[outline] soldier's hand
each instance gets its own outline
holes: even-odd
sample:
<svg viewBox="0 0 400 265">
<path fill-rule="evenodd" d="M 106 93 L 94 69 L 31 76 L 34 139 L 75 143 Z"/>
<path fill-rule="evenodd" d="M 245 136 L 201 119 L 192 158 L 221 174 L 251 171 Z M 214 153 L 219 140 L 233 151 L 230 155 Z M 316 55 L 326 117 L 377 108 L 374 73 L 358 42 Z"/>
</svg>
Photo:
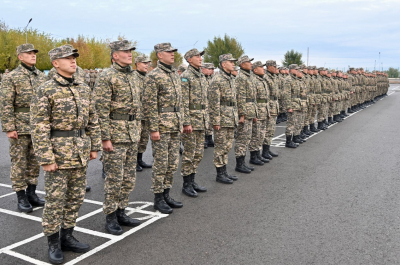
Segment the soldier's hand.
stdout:
<svg viewBox="0 0 400 265">
<path fill-rule="evenodd" d="M 104 152 L 105 151 L 113 151 L 113 146 L 111 140 L 103 140 L 102 142 Z"/>
<path fill-rule="evenodd" d="M 90 154 L 90 160 L 96 159 L 98 155 L 98 152 L 96 151 L 91 151 Z"/>
<path fill-rule="evenodd" d="M 218 131 L 219 131 L 221 127 L 218 125 L 214 125 L 213 128 Z"/>
<path fill-rule="evenodd" d="M 7 132 L 7 137 L 10 138 L 14 139 L 18 139 L 18 135 L 17 131 L 9 131 L 11 132 Z"/>
<path fill-rule="evenodd" d="M 244 123 L 245 117 L 244 115 L 240 117 L 239 123 Z"/>
<path fill-rule="evenodd" d="M 293 111 L 293 109 L 290 109 L 286 112 L 292 113 Z"/>
<path fill-rule="evenodd" d="M 183 132 L 186 133 L 192 133 L 193 130 L 191 125 L 188 125 L 183 127 Z"/>
<path fill-rule="evenodd" d="M 42 166 L 44 171 L 51 172 L 53 172 L 57 170 L 58 168 L 57 164 L 56 163 L 52 163 L 54 164 L 44 165 Z"/>
<path fill-rule="evenodd" d="M 158 131 L 154 131 L 156 132 L 151 132 L 151 139 L 152 141 L 156 141 L 160 140 L 160 135 Z"/>
<path fill-rule="evenodd" d="M 253 118 L 253 122 L 257 122 L 258 119 L 257 118 Z"/>
</svg>

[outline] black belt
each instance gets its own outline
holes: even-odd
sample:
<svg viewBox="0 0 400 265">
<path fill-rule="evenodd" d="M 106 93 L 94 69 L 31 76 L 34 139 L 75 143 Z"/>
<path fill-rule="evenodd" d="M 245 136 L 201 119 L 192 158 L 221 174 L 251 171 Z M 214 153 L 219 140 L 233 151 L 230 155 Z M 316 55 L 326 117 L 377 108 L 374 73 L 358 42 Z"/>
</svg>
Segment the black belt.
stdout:
<svg viewBox="0 0 400 265">
<path fill-rule="evenodd" d="M 206 106 L 201 104 L 189 104 L 189 110 L 202 110 L 206 109 Z"/>
<path fill-rule="evenodd" d="M 278 100 L 278 97 L 274 96 L 270 98 L 272 99 L 270 100 Z"/>
<path fill-rule="evenodd" d="M 78 130 L 62 131 L 56 130 L 52 130 L 51 133 L 51 137 L 82 137 L 82 135 L 85 135 L 85 129 L 82 129 Z"/>
<path fill-rule="evenodd" d="M 14 107 L 14 112 L 21 113 L 29 113 L 30 111 L 30 107 Z"/>
<path fill-rule="evenodd" d="M 221 105 L 230 106 L 236 106 L 236 102 L 228 101 L 221 101 L 220 103 Z"/>
<path fill-rule="evenodd" d="M 162 108 L 162 107 L 158 109 L 159 113 L 172 112 L 180 112 L 180 107 L 166 107 Z"/>
<path fill-rule="evenodd" d="M 253 102 L 254 102 L 254 99 L 248 98 L 246 98 L 246 103 Z"/>
<path fill-rule="evenodd" d="M 298 96 L 291 96 L 292 99 L 300 99 L 300 97 Z"/>
<path fill-rule="evenodd" d="M 123 114 L 114 113 L 110 113 L 110 118 L 113 120 L 119 120 L 134 121 L 136 117 L 135 115 Z"/>
<path fill-rule="evenodd" d="M 257 103 L 267 103 L 267 100 L 265 99 L 257 99 Z"/>
<path fill-rule="evenodd" d="M 307 97 L 300 97 L 301 100 L 307 100 Z"/>
</svg>

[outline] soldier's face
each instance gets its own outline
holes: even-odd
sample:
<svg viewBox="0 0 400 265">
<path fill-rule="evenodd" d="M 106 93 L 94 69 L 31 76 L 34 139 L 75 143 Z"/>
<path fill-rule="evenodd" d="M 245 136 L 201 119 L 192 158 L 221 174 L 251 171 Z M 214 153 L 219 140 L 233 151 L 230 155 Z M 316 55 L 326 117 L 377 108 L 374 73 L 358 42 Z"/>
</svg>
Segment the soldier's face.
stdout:
<svg viewBox="0 0 400 265">
<path fill-rule="evenodd" d="M 171 51 L 171 52 L 164 51 L 159 53 L 158 52 L 159 60 L 162 62 L 168 65 L 172 65 L 174 62 L 174 52 Z"/>
<path fill-rule="evenodd" d="M 222 64 L 222 65 L 226 72 L 232 72 L 234 69 L 234 65 L 235 67 L 234 61 L 224 61 Z"/>
<path fill-rule="evenodd" d="M 60 58 L 53 61 L 53 65 L 61 75 L 68 77 L 71 77 L 76 71 L 77 66 L 76 62 L 76 58 L 72 55 L 64 58 Z"/>
<path fill-rule="evenodd" d="M 209 72 L 208 69 L 204 68 L 202 68 L 202 73 L 207 76 L 208 74 L 209 76 Z"/>
<path fill-rule="evenodd" d="M 137 70 L 142 72 L 146 72 L 146 73 L 148 72 L 149 64 L 149 63 L 140 62 L 138 63 L 137 64 Z"/>
<path fill-rule="evenodd" d="M 30 51 L 30 52 L 21 53 L 18 55 L 18 59 L 25 64 L 29 66 L 32 66 L 36 64 L 36 53 L 34 51 Z"/>
<path fill-rule="evenodd" d="M 240 65 L 242 69 L 249 70 L 251 70 L 252 66 L 252 63 L 249 61 L 241 63 L 241 65 Z"/>
<path fill-rule="evenodd" d="M 304 67 L 303 72 L 304 74 L 308 74 L 308 70 L 305 68 Z"/>
<path fill-rule="evenodd" d="M 114 52 L 114 54 L 113 58 L 115 61 L 115 62 L 124 67 L 132 64 L 132 53 L 129 49 L 129 51 L 118 51 Z"/>
<path fill-rule="evenodd" d="M 268 64 L 267 69 L 270 73 L 276 73 L 276 67 L 271 65 L 269 65 Z"/>
<path fill-rule="evenodd" d="M 190 63 L 193 67 L 197 68 L 201 67 L 202 62 L 202 58 L 201 55 L 197 55 L 195 56 L 194 56 L 190 58 L 188 58 L 188 59 L 189 65 Z"/>
<path fill-rule="evenodd" d="M 263 75 L 265 74 L 265 70 L 264 67 L 260 66 L 258 67 L 257 67 L 252 71 L 256 74 L 259 75 Z"/>
<path fill-rule="evenodd" d="M 336 77 L 338 75 L 335 73 L 330 74 L 334 77 Z"/>
</svg>

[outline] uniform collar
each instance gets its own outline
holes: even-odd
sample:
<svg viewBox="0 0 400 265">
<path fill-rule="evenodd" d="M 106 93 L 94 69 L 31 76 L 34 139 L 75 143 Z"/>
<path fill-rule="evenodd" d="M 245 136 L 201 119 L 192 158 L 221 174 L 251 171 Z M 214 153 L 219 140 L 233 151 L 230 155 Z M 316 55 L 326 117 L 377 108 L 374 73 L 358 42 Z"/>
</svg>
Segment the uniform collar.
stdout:
<svg viewBox="0 0 400 265">
<path fill-rule="evenodd" d="M 164 71 L 164 72 L 171 73 L 174 71 L 171 69 L 169 69 L 163 65 L 160 61 L 157 61 L 157 67 Z"/>
<path fill-rule="evenodd" d="M 125 67 L 120 66 L 120 65 L 114 62 L 112 65 L 112 69 L 113 68 L 120 72 L 125 73 L 129 73 L 133 71 L 131 66 L 129 65 Z"/>
<path fill-rule="evenodd" d="M 189 65 L 187 70 L 191 71 L 193 73 L 198 77 L 202 77 L 200 76 L 203 75 L 200 70 L 201 69 L 197 69 L 195 68 L 191 65 Z"/>
<path fill-rule="evenodd" d="M 55 75 L 54 73 L 53 80 L 54 80 L 62 86 L 68 86 L 72 84 L 74 85 L 78 85 L 78 82 L 74 79 L 72 83 L 71 83 L 64 78 L 60 75 L 57 72 Z"/>
</svg>

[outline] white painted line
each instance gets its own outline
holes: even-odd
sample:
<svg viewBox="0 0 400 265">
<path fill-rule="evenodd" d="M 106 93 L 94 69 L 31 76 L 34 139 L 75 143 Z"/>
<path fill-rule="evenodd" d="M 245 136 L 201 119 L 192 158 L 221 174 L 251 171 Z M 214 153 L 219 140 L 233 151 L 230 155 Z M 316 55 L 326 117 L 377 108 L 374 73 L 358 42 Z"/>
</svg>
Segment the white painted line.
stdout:
<svg viewBox="0 0 400 265">
<path fill-rule="evenodd" d="M 36 235 L 26 239 L 13 244 L 9 246 L 5 247 L 1 249 L 0 248 L 0 253 L 3 253 L 4 251 L 13 249 L 25 244 L 33 241 L 42 237 L 44 237 L 44 234 L 42 233 Z"/>
<path fill-rule="evenodd" d="M 34 206 L 33 211 L 36 211 L 45 207 L 35 207 Z"/>
<path fill-rule="evenodd" d="M 12 186 L 10 185 L 0 183 L 0 186 L 10 188 L 12 188 Z"/>
<path fill-rule="evenodd" d="M 111 234 L 100 232 L 94 230 L 88 229 L 81 227 L 75 226 L 74 230 L 80 232 L 100 237 L 111 239 L 111 240 L 116 238 L 119 237 Z"/>
<path fill-rule="evenodd" d="M 0 212 L 2 212 L 11 215 L 24 218 L 27 219 L 39 222 L 42 222 L 42 219 L 39 217 L 33 216 L 26 213 L 11 211 L 6 209 L 0 208 Z"/>
<path fill-rule="evenodd" d="M 81 216 L 77 218 L 76 222 L 78 222 L 90 217 L 99 213 L 103 211 L 103 209 L 101 208 L 99 209 L 98 209 L 85 215 Z"/>
<path fill-rule="evenodd" d="M 12 195 L 17 194 L 14 192 L 13 192 L 0 196 L 0 198 L 2 198 Z"/>
<path fill-rule="evenodd" d="M 15 257 L 20 259 L 31 263 L 37 265 L 51 265 L 50 263 L 44 262 L 30 257 L 26 255 L 15 252 L 11 250 L 5 250 L 4 253 Z"/>
</svg>

